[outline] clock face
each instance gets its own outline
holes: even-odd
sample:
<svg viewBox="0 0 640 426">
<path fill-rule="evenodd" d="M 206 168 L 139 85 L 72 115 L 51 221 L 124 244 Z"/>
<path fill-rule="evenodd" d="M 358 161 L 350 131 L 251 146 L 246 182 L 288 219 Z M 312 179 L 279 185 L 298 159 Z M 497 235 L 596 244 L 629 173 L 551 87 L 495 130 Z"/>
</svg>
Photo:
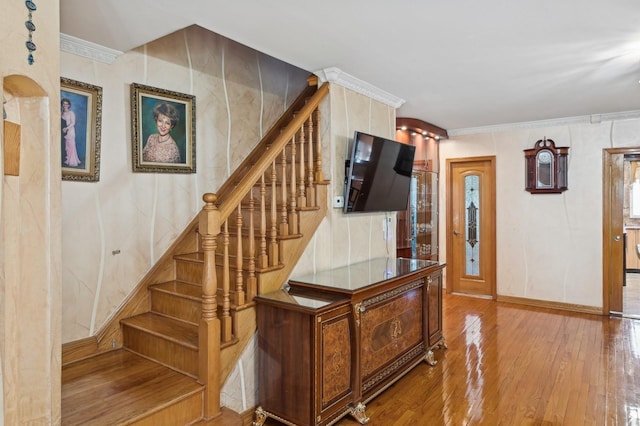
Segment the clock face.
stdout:
<svg viewBox="0 0 640 426">
<path fill-rule="evenodd" d="M 550 151 L 540 151 L 537 156 L 537 160 L 539 164 L 550 164 L 552 161 L 552 155 Z"/>
</svg>

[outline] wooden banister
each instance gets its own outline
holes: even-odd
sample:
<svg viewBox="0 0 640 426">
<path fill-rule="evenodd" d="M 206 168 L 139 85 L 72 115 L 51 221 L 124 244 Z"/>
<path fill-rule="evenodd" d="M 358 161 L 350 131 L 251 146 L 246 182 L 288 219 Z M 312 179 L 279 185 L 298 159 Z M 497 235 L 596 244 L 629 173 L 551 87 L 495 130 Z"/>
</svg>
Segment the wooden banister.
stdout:
<svg viewBox="0 0 640 426">
<path fill-rule="evenodd" d="M 322 177 L 320 139 L 317 133 L 318 124 L 313 122 L 315 117 L 319 117 L 318 106 L 328 93 L 328 84 L 324 84 L 302 105 L 299 98 L 285 115 L 288 123 L 282 118 L 275 124 L 283 126 L 278 135 L 273 128 L 248 157 L 221 188 L 218 194 L 207 193 L 203 197 L 205 204 L 199 216 L 199 229 L 203 254 L 203 294 L 202 311 L 199 328 L 199 381 L 206 385 L 204 416 L 208 419 L 220 414 L 220 344 L 230 342 L 237 327 L 230 312 L 231 308 L 249 303 L 257 293 L 256 263 L 263 269 L 278 266 L 281 259 L 278 237 L 299 233 L 298 207 L 304 208 L 309 205 L 305 191 L 305 175 L 310 194 L 316 177 Z M 256 248 L 254 225 L 258 222 L 259 244 Z M 255 202 L 253 192 L 255 187 L 260 193 L 259 203 Z M 277 204 L 281 209 L 281 215 L 277 214 Z M 300 137 L 300 145 L 296 146 L 296 139 Z M 305 153 L 305 140 L 307 136 L 307 152 Z"/>
<path fill-rule="evenodd" d="M 308 118 L 317 108 L 320 102 L 327 94 L 330 86 L 325 82 L 308 101 L 295 117 L 282 131 L 277 137 L 270 147 L 244 176 L 240 182 L 235 186 L 235 190 L 226 197 L 221 196 L 218 205 L 222 220 L 226 220 L 246 195 L 252 187 L 260 178 L 277 158 L 285 147 Z"/>
</svg>

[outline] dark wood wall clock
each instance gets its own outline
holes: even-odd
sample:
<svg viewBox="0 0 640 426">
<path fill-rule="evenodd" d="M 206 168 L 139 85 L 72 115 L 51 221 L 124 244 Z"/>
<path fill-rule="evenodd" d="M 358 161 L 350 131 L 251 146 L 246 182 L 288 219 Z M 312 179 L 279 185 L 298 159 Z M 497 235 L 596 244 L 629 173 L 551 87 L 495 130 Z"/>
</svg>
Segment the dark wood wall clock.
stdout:
<svg viewBox="0 0 640 426">
<path fill-rule="evenodd" d="M 524 150 L 525 155 L 526 175 L 526 190 L 532 193 L 560 193 L 568 189 L 568 157 L 569 147 L 556 147 L 554 141 L 545 138 L 536 142 L 533 148 Z"/>
</svg>

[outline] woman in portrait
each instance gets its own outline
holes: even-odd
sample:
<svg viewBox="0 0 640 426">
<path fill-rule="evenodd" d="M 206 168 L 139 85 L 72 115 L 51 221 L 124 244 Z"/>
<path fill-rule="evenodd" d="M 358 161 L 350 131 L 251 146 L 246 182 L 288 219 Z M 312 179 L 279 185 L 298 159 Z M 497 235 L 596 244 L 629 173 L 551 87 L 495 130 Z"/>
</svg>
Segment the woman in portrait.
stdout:
<svg viewBox="0 0 640 426">
<path fill-rule="evenodd" d="M 65 166 L 74 167 L 78 167 L 81 162 L 77 155 L 75 130 L 76 118 L 75 114 L 71 109 L 71 101 L 67 98 L 62 98 L 61 103 L 62 112 L 61 117 L 62 136 L 64 141 L 65 151 L 66 156 L 64 163 Z"/>
<path fill-rule="evenodd" d="M 169 103 L 165 102 L 158 102 L 153 109 L 153 117 L 156 124 L 157 132 L 149 136 L 142 152 L 142 159 L 147 162 L 168 163 L 180 163 L 181 161 L 179 149 L 176 143 L 170 134 L 170 132 L 178 122 L 179 118 L 179 113 L 176 107 Z"/>
</svg>

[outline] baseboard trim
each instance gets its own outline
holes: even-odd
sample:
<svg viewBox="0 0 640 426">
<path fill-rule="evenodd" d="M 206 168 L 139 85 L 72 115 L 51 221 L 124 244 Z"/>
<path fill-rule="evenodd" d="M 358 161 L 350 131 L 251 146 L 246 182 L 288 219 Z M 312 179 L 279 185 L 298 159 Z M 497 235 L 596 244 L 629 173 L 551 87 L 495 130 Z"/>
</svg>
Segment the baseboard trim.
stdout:
<svg viewBox="0 0 640 426">
<path fill-rule="evenodd" d="M 496 301 L 502 302 L 539 307 L 554 309 L 572 312 L 581 313 L 600 315 L 604 315 L 602 308 L 593 306 L 574 304 L 559 302 L 535 299 L 510 296 L 498 295 Z"/>
<path fill-rule="evenodd" d="M 242 421 L 242 425 L 245 426 L 252 426 L 254 421 L 254 417 L 255 411 L 257 407 L 252 408 L 241 413 L 240 414 Z"/>
</svg>

